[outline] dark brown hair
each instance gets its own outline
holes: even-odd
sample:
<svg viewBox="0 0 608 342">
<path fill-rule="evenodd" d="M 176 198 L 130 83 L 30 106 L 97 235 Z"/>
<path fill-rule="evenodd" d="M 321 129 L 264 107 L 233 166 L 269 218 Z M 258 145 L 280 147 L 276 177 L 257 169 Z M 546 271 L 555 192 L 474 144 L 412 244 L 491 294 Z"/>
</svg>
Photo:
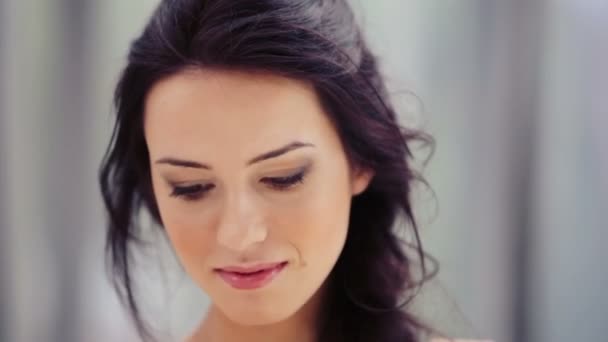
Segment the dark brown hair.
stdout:
<svg viewBox="0 0 608 342">
<path fill-rule="evenodd" d="M 142 207 L 147 209 L 162 229 L 162 224 L 151 186 L 148 154 L 143 132 L 143 101 L 154 83 L 185 68 L 210 68 L 267 72 L 311 83 L 336 129 L 351 165 L 373 169 L 375 175 L 367 189 L 353 198 L 346 244 L 330 276 L 329 299 L 324 310 L 328 314 L 322 329 L 321 341 L 415 342 L 423 327 L 401 302 L 413 296 L 417 287 L 433 273 L 427 270 L 411 202 L 412 184 L 418 180 L 424 182 L 414 171 L 411 144 L 417 141 L 432 144 L 432 138 L 423 132 L 400 126 L 373 56 L 364 41 L 346 0 L 167 0 L 161 2 L 141 34 L 131 45 L 127 63 L 115 91 L 116 122 L 111 141 L 100 169 L 100 184 L 108 214 L 107 249 L 115 286 L 123 302 L 128 306 L 143 340 L 152 339 L 136 303 L 131 276 L 132 256 L 130 248 L 141 239 L 136 217 Z M 405 227 L 414 239 L 405 244 L 398 235 L 398 218 L 404 218 Z M 422 276 L 415 279 L 414 265 L 421 265 Z"/>
</svg>

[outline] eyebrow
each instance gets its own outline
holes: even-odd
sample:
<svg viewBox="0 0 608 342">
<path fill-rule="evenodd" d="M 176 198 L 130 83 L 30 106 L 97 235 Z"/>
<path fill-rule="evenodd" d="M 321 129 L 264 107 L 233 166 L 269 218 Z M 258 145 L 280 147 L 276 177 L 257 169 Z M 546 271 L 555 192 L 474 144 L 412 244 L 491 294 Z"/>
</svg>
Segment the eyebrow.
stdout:
<svg viewBox="0 0 608 342">
<path fill-rule="evenodd" d="M 246 165 L 248 166 L 269 159 L 278 157 L 296 149 L 307 147 L 315 147 L 315 145 L 310 143 L 304 142 L 294 141 L 282 147 L 264 153 L 249 160 Z M 211 170 L 212 168 L 209 164 L 201 163 L 196 161 L 186 160 L 169 157 L 164 157 L 155 161 L 156 164 L 166 164 L 179 167 L 192 168 L 204 169 Z"/>
</svg>

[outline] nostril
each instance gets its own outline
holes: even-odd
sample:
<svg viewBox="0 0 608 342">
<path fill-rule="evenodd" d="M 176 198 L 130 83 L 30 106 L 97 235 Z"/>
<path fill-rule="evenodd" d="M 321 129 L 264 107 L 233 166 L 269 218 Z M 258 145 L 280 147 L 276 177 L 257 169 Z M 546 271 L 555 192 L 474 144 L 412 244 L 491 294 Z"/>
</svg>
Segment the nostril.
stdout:
<svg viewBox="0 0 608 342">
<path fill-rule="evenodd" d="M 225 224 L 218 228 L 217 237 L 218 243 L 232 250 L 241 251 L 247 248 L 251 245 L 259 243 L 266 240 L 268 232 L 264 224 L 251 224 L 243 225 L 231 224 L 229 225 Z"/>
</svg>

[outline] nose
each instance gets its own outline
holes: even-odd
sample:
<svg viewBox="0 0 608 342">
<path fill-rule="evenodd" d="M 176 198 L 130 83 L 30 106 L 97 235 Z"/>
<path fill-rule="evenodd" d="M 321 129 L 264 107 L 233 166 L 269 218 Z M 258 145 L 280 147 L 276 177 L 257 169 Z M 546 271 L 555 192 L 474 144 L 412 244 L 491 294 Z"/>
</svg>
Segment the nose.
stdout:
<svg viewBox="0 0 608 342">
<path fill-rule="evenodd" d="M 264 241 L 267 237 L 268 232 L 262 219 L 259 211 L 256 207 L 255 199 L 244 193 L 235 194 L 226 197 L 218 225 L 217 230 L 217 240 L 219 244 L 231 250 L 238 252 L 242 252 L 252 245 Z"/>
</svg>

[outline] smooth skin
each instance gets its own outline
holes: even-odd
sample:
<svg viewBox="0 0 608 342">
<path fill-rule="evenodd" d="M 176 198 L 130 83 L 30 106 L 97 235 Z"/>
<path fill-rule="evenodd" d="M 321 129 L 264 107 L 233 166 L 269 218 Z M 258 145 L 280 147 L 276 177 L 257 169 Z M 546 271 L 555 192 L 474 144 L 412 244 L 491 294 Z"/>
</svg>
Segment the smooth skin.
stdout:
<svg viewBox="0 0 608 342">
<path fill-rule="evenodd" d="M 213 70 L 186 69 L 160 81 L 151 89 L 145 101 L 144 132 L 149 154 L 153 188 L 164 228 L 177 255 L 186 272 L 211 299 L 212 303 L 206 315 L 187 340 L 193 342 L 315 341 L 317 335 L 326 281 L 344 246 L 352 198 L 365 190 L 373 176 L 371 171 L 359 169 L 349 164 L 338 134 L 323 109 L 312 86 L 304 82 L 262 73 Z M 288 261 L 287 266 L 266 287 L 250 290 L 237 290 L 217 276 L 216 268 Z"/>
</svg>

